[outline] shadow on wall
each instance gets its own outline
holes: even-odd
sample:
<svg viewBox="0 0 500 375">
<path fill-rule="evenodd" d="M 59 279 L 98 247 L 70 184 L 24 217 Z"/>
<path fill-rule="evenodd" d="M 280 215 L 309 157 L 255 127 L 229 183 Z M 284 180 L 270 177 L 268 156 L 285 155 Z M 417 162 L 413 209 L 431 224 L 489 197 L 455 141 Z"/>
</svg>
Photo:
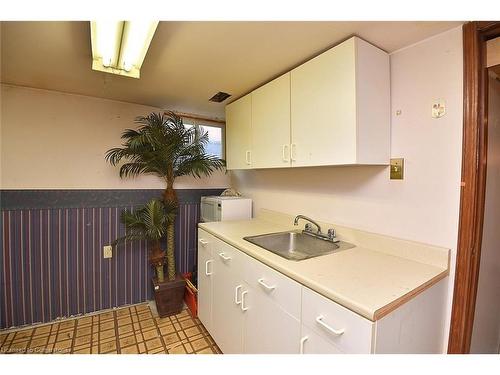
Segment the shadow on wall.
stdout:
<svg viewBox="0 0 500 375">
<path fill-rule="evenodd" d="M 368 191 L 367 186 L 372 186 L 372 182 L 383 180 L 389 181 L 389 166 L 342 166 L 330 167 L 319 167 L 271 169 L 236 171 L 231 171 L 233 179 L 237 184 L 249 189 L 264 187 L 269 190 L 276 190 L 303 193 L 326 194 L 330 195 L 338 193 L 344 195 L 357 194 L 362 191 Z"/>
</svg>

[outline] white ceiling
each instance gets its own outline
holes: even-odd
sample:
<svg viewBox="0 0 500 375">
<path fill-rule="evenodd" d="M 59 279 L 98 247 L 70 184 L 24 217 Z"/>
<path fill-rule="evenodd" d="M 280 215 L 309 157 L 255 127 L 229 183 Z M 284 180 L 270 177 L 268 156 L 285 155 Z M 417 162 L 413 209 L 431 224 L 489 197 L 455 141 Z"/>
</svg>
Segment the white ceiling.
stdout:
<svg viewBox="0 0 500 375">
<path fill-rule="evenodd" d="M 40 88 L 118 100 L 214 117 L 223 118 L 225 104 L 285 72 L 352 35 L 356 35 L 389 52 L 394 51 L 457 26 L 462 22 L 165 22 L 160 22 L 141 70 L 141 79 L 136 79 L 108 74 L 91 70 L 90 22 L 66 22 L 1 22 L 1 82 L 10 84 Z M 223 103 L 212 103 L 207 100 L 218 91 L 228 92 L 233 96 Z"/>
</svg>

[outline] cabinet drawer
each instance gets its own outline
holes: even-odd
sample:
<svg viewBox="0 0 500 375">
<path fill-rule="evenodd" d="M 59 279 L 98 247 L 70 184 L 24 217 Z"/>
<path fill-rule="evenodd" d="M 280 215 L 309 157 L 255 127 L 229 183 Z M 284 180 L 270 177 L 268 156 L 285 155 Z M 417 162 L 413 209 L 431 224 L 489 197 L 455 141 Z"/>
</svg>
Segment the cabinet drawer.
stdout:
<svg viewBox="0 0 500 375">
<path fill-rule="evenodd" d="M 236 276 L 241 277 L 242 273 L 245 268 L 245 255 L 241 251 L 226 243 L 219 239 L 215 238 L 212 247 L 212 256 L 214 259 L 216 266 L 216 272 L 229 272 Z"/>
<path fill-rule="evenodd" d="M 367 354 L 372 352 L 372 342 L 373 322 L 366 319 L 332 301 L 305 287 L 302 287 L 302 323 L 344 353 L 352 353 Z"/>
<path fill-rule="evenodd" d="M 212 235 L 201 229 L 198 229 L 198 252 L 204 254 L 205 256 L 209 256 L 213 255 L 211 250 L 213 245 L 216 241 L 218 239 Z"/>
<path fill-rule="evenodd" d="M 276 271 L 264 264 L 248 256 L 245 265 L 246 265 L 244 274 L 245 280 L 252 289 L 259 294 L 274 302 L 290 315 L 300 320 L 301 294 L 301 285 L 284 275 Z"/>
</svg>

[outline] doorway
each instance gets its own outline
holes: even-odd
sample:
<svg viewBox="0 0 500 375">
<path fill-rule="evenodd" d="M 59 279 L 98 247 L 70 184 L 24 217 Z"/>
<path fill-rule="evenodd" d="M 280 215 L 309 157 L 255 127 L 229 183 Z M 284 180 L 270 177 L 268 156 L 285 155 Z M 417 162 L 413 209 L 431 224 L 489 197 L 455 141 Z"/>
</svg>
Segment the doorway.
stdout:
<svg viewBox="0 0 500 375">
<path fill-rule="evenodd" d="M 484 230 L 497 236 L 498 229 L 492 230 L 490 221 L 491 211 L 491 200 L 488 200 L 488 211 L 485 217 L 485 200 L 490 189 L 487 189 L 488 155 L 489 79 L 487 64 L 487 42 L 500 36 L 500 22 L 496 21 L 470 22 L 463 26 L 464 72 L 464 118 L 460 212 L 460 217 L 454 290 L 451 323 L 448 348 L 448 353 L 466 354 L 471 352 L 471 342 L 475 331 L 473 350 L 486 350 L 482 345 L 485 341 L 494 343 L 496 336 L 490 335 L 485 340 L 483 325 L 495 325 L 495 319 L 489 319 L 488 308 L 495 308 L 491 302 L 489 293 L 498 293 L 495 287 L 489 284 L 492 280 L 488 276 L 493 276 L 493 283 L 499 275 L 487 271 L 491 268 L 492 256 L 497 256 L 500 249 L 497 241 L 495 247 L 490 244 L 491 238 L 482 234 Z M 477 324 L 474 328 L 476 302 L 482 304 L 478 309 Z M 478 282 L 483 286 L 478 295 Z M 480 278 L 481 267 L 486 274 Z M 481 263 L 481 252 L 485 253 Z M 494 163 L 489 168 L 494 171 Z M 496 182 L 490 178 L 489 184 Z M 494 172 L 489 173 L 494 176 Z M 483 249 L 483 239 L 485 244 Z"/>
<path fill-rule="evenodd" d="M 500 223 L 500 95 L 500 37 L 487 42 L 488 96 L 487 129 L 487 156 L 485 200 L 483 229 L 478 284 L 470 350 L 470 354 L 498 354 L 500 350 L 500 231 L 498 231 L 498 223 Z M 491 54 L 499 57 L 493 62 Z M 491 64 L 499 62 L 492 66 Z"/>
</svg>

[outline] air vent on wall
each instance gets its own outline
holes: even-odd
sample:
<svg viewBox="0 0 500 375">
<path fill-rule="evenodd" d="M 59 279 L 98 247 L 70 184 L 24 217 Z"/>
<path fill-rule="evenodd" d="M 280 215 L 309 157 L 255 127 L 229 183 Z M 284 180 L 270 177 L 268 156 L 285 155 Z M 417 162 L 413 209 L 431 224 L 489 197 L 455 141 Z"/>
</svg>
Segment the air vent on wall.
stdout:
<svg viewBox="0 0 500 375">
<path fill-rule="evenodd" d="M 222 102 L 231 96 L 230 94 L 223 92 L 219 92 L 213 96 L 209 99 L 209 101 L 221 103 L 219 102 Z"/>
</svg>

